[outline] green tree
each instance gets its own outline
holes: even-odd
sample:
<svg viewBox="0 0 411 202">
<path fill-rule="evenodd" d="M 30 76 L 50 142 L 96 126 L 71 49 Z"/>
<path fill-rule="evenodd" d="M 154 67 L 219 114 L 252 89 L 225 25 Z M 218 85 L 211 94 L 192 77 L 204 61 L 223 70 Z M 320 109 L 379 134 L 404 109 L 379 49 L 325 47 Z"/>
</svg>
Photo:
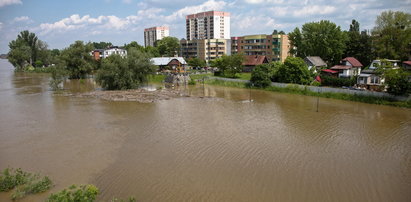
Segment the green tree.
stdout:
<svg viewBox="0 0 411 202">
<path fill-rule="evenodd" d="M 171 57 L 179 53 L 180 47 L 179 41 L 177 38 L 173 37 L 164 37 L 164 38 L 156 42 L 156 46 L 158 49 L 161 56 L 167 56 Z"/>
<path fill-rule="evenodd" d="M 148 80 L 148 75 L 152 74 L 155 70 L 153 65 L 148 54 L 140 51 L 135 48 L 131 48 L 128 52 L 127 58 L 122 58 L 118 55 L 113 55 L 103 60 L 101 68 L 97 73 L 96 80 L 103 88 L 110 90 L 120 90 L 137 88 L 142 84 Z"/>
<path fill-rule="evenodd" d="M 283 65 L 281 62 L 270 62 L 272 63 L 259 65 L 252 71 L 250 81 L 252 85 L 263 88 L 268 87 L 271 83 L 273 78 L 277 73 L 278 69 Z"/>
<path fill-rule="evenodd" d="M 213 67 L 217 67 L 222 74 L 222 76 L 233 78 L 235 78 L 237 73 L 241 73 L 243 69 L 242 64 L 244 60 L 244 56 L 241 54 L 235 54 L 229 56 L 225 55 L 210 62 Z"/>
<path fill-rule="evenodd" d="M 374 46 L 376 51 L 376 55 L 381 58 L 398 59 L 407 60 L 410 55 L 411 49 L 411 14 L 398 11 L 384 11 L 378 16 L 376 20 L 374 29 L 372 30 L 372 34 L 374 38 Z"/>
<path fill-rule="evenodd" d="M 93 45 L 90 43 L 85 44 L 81 41 L 76 41 L 76 42 L 72 44 L 61 52 L 61 59 L 68 72 L 69 76 L 69 78 L 74 79 L 76 79 L 85 78 L 87 74 L 91 74 L 93 70 L 95 64 L 90 53 L 93 49 Z"/>
<path fill-rule="evenodd" d="M 297 27 L 293 32 L 289 33 L 289 38 L 294 49 L 291 49 L 290 52 L 298 57 L 304 58 L 307 56 L 319 56 L 323 59 L 329 64 L 335 64 L 339 62 L 345 50 L 346 36 L 336 24 L 326 20 L 322 20 L 318 22 L 313 22 L 307 23 L 302 26 L 301 31 Z"/>
<path fill-rule="evenodd" d="M 25 44 L 30 47 L 31 52 L 30 61 L 30 62 L 28 63 L 33 64 L 33 62 L 37 60 L 38 44 L 38 38 L 35 34 L 30 32 L 27 30 L 21 32 L 20 33 L 17 37 L 17 40 L 24 41 Z"/>
<path fill-rule="evenodd" d="M 366 30 L 360 32 L 360 26 L 359 22 L 353 19 L 348 32 L 346 32 L 347 38 L 348 36 L 346 43 L 346 49 L 344 53 L 345 57 L 354 57 L 360 61 L 364 66 L 368 66 L 374 58 L 372 48 L 372 40 L 370 35 L 368 35 Z"/>
<path fill-rule="evenodd" d="M 135 48 L 141 51 L 143 51 L 144 47 L 140 45 L 135 41 L 130 42 L 129 44 L 125 44 L 124 47 L 127 51 L 131 48 Z"/>
<path fill-rule="evenodd" d="M 95 50 L 96 49 L 106 49 L 108 47 L 112 46 L 112 43 L 110 42 L 93 42 L 92 44 Z"/>
<path fill-rule="evenodd" d="M 9 43 L 10 50 L 8 53 L 8 59 L 11 64 L 15 67 L 17 71 L 21 71 L 28 64 L 30 64 L 30 60 L 31 50 L 30 48 L 24 41 L 20 40 L 14 40 Z"/>
<path fill-rule="evenodd" d="M 191 58 L 187 60 L 188 65 L 192 67 L 205 67 L 206 65 L 206 64 L 205 60 L 203 60 L 199 58 L 193 57 L 195 58 Z"/>
<path fill-rule="evenodd" d="M 381 60 L 381 65 L 377 68 L 376 72 L 380 77 L 385 79 L 385 81 L 384 85 L 387 86 L 387 92 L 394 95 L 407 95 L 411 93 L 411 82 L 408 80 L 411 75 L 409 72 L 401 68 L 393 68 L 393 64 L 387 60 L 383 59 L 385 60 Z"/>
<path fill-rule="evenodd" d="M 284 64 L 279 67 L 278 70 L 275 75 L 279 82 L 288 83 L 302 84 L 306 85 L 310 83 L 312 80 L 312 75 L 311 75 L 307 65 L 305 64 L 304 60 L 298 57 L 289 57 L 285 60 Z"/>
</svg>

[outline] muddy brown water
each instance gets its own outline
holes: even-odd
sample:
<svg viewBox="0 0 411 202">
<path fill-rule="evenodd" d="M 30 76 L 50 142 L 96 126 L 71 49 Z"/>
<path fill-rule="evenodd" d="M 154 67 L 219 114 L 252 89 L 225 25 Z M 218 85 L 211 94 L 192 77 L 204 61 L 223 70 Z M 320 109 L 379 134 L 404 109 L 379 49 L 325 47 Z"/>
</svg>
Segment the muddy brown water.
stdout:
<svg viewBox="0 0 411 202">
<path fill-rule="evenodd" d="M 251 95 L 253 102 L 249 102 L 250 90 L 200 85 L 188 88 L 180 88 L 181 92 L 192 96 L 151 103 L 117 102 L 54 95 L 47 85 L 49 78 L 46 74 L 14 73 L 11 65 L 4 60 L 0 60 L 0 168 L 13 167 L 50 176 L 56 186 L 49 192 L 27 197 L 22 201 L 42 201 L 51 193 L 73 184 L 94 184 L 102 191 L 97 201 L 108 201 L 114 197 L 123 198 L 133 196 L 140 201 L 365 201 L 411 201 L 411 110 L 407 109 L 320 98 L 319 112 L 316 112 L 316 98 L 312 97 L 252 90 Z M 86 92 L 95 89 L 95 83 L 91 80 L 65 82 L 69 92 Z M 0 201 L 9 201 L 9 193 L 0 193 Z"/>
</svg>

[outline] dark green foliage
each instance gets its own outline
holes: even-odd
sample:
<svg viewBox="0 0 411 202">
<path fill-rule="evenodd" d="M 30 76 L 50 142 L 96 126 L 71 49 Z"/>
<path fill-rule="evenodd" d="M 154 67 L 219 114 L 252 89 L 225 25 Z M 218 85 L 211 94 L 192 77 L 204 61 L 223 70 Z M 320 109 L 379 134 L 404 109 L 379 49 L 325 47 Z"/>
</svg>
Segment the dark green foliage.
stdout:
<svg viewBox="0 0 411 202">
<path fill-rule="evenodd" d="M 356 77 L 350 78 L 339 78 L 328 76 L 321 76 L 321 85 L 323 86 L 327 86 L 340 87 L 345 86 L 347 87 L 352 86 L 356 84 Z"/>
<path fill-rule="evenodd" d="M 269 86 L 271 84 L 273 77 L 276 77 L 277 72 L 279 68 L 283 65 L 281 62 L 270 62 L 272 63 L 259 65 L 252 71 L 250 81 L 253 86 L 258 87 L 264 88 Z"/>
<path fill-rule="evenodd" d="M 195 85 L 196 83 L 197 82 L 193 79 L 189 79 L 191 80 L 188 82 L 188 85 Z"/>
<path fill-rule="evenodd" d="M 159 51 L 157 47 L 148 46 L 146 47 L 140 45 L 135 41 L 133 41 L 128 44 L 125 44 L 124 47 L 127 51 L 131 48 L 136 48 L 138 50 L 142 52 L 147 53 L 152 57 L 160 57 L 160 55 Z"/>
<path fill-rule="evenodd" d="M 172 57 L 178 54 L 180 47 L 179 41 L 177 38 L 173 37 L 164 37 L 164 38 L 156 42 L 156 47 L 158 48 L 160 56 L 165 56 Z"/>
<path fill-rule="evenodd" d="M 148 81 L 148 76 L 153 73 L 155 70 L 153 65 L 148 54 L 137 50 L 135 48 L 131 48 L 128 52 L 127 58 L 122 58 L 118 55 L 113 55 L 103 60 L 101 68 L 97 73 L 96 80 L 103 88 L 110 90 L 121 90 L 137 88 L 142 84 Z"/>
<path fill-rule="evenodd" d="M 356 20 L 352 20 L 352 24 L 350 25 L 350 29 L 346 34 L 348 38 L 346 44 L 346 49 L 344 53 L 345 58 L 346 57 L 354 57 L 360 61 L 364 66 L 368 66 L 374 58 L 372 47 L 372 39 L 370 35 L 369 36 L 366 30 L 365 30 L 361 32 L 359 30 L 359 24 Z"/>
<path fill-rule="evenodd" d="M 58 90 L 60 89 L 60 85 L 64 80 L 64 79 L 67 75 L 68 74 L 66 70 L 60 64 L 57 65 L 53 67 L 49 67 L 51 68 L 51 79 L 49 83 L 49 86 L 54 90 Z"/>
<path fill-rule="evenodd" d="M 48 190 L 52 187 L 52 183 L 50 179 L 47 176 L 40 179 L 38 175 L 35 175 L 29 182 L 17 188 L 11 196 L 13 201 L 14 200 L 15 200 L 25 197 L 26 195 L 40 193 L 44 192 Z"/>
<path fill-rule="evenodd" d="M 374 40 L 374 47 L 376 51 L 376 55 L 381 58 L 398 59 L 407 60 L 410 55 L 411 47 L 410 45 L 411 41 L 411 14 L 398 11 L 383 11 L 377 18 L 375 23 L 376 25 L 372 31 L 372 33 Z"/>
<path fill-rule="evenodd" d="M 77 41 L 73 44 L 72 44 L 67 48 L 62 51 L 60 57 L 71 79 L 76 79 L 85 78 L 87 74 L 91 74 L 95 66 L 96 66 L 94 62 L 90 53 L 93 49 L 93 45 L 90 43 L 85 44 L 81 41 Z"/>
<path fill-rule="evenodd" d="M 12 200 L 20 199 L 30 194 L 34 194 L 44 192 L 48 190 L 52 187 L 52 183 L 50 179 L 46 176 L 42 178 L 37 174 L 33 174 L 22 171 L 20 168 L 15 170 L 7 168 L 2 173 L 0 176 L 0 192 L 7 192 L 15 188 L 16 188 L 11 196 Z"/>
<path fill-rule="evenodd" d="M 303 59 L 302 59 L 298 57 L 289 57 L 285 60 L 284 64 L 279 67 L 277 71 L 274 75 L 276 81 L 283 83 L 291 83 L 308 85 L 313 80 L 309 70 Z"/>
<path fill-rule="evenodd" d="M 409 72 L 402 69 L 390 69 L 385 72 L 385 79 L 386 79 L 385 83 L 388 87 L 387 92 L 394 95 L 409 95 L 411 92 L 411 82 L 408 81 L 410 74 Z"/>
<path fill-rule="evenodd" d="M 67 202 L 90 202 L 95 201 L 96 198 L 99 193 L 99 192 L 98 188 L 93 185 L 83 185 L 79 186 L 73 185 L 68 188 L 56 193 L 50 195 L 46 201 L 49 202 L 62 202 L 60 201 Z"/>
<path fill-rule="evenodd" d="M 28 179 L 31 175 L 32 174 L 23 171 L 19 168 L 15 170 L 13 169 L 6 168 L 2 173 L 0 177 L 0 192 L 5 192 L 9 191 L 17 186 L 27 183 Z"/>
<path fill-rule="evenodd" d="M 8 53 L 8 59 L 11 64 L 15 67 L 17 71 L 19 71 L 23 70 L 26 65 L 30 64 L 30 60 L 31 50 L 30 48 L 24 41 L 20 40 L 14 40 L 9 43 L 10 50 Z"/>
<path fill-rule="evenodd" d="M 377 73 L 381 76 L 379 77 L 385 78 L 385 84 L 383 85 L 387 86 L 387 92 L 394 95 L 407 95 L 411 93 L 411 82 L 408 80 L 410 75 L 411 75 L 410 72 L 400 68 L 393 68 L 393 64 L 387 60 L 381 60 L 381 66 L 377 67 Z"/>
<path fill-rule="evenodd" d="M 96 43 L 98 42 L 93 42 L 92 44 L 95 50 L 96 49 L 105 49 L 113 45 L 112 44 L 111 42 L 102 42 Z"/>
<path fill-rule="evenodd" d="M 330 65 L 338 63 L 342 56 L 346 47 L 345 45 L 346 39 L 346 35 L 341 31 L 340 27 L 333 23 L 324 19 L 318 22 L 305 23 L 302 27 L 300 32 L 300 28 L 295 28 L 294 32 L 289 33 L 289 37 L 291 46 L 295 48 L 290 50 L 291 53 L 298 57 L 304 58 L 307 56 L 319 56 Z"/>
<path fill-rule="evenodd" d="M 216 67 L 218 68 L 221 73 L 221 76 L 232 78 L 235 78 L 237 73 L 241 73 L 243 68 L 242 69 L 242 64 L 244 60 L 244 56 L 240 54 L 235 54 L 229 56 L 225 55 L 212 61 L 211 62 L 211 66 Z"/>
<path fill-rule="evenodd" d="M 203 60 L 199 58 L 193 57 L 195 58 L 191 58 L 187 60 L 188 65 L 190 65 L 190 66 L 195 68 L 196 67 L 205 67 L 206 65 L 206 64 L 205 60 Z"/>
</svg>

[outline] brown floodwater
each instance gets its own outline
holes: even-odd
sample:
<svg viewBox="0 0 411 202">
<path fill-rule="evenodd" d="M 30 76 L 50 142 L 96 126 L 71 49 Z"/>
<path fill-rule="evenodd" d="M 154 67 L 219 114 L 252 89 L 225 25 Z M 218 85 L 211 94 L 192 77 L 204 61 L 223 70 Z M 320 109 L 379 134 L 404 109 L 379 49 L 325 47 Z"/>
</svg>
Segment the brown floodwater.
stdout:
<svg viewBox="0 0 411 202">
<path fill-rule="evenodd" d="M 48 87 L 48 74 L 14 73 L 11 65 L 4 60 L 0 60 L 0 168 L 13 167 L 50 176 L 55 185 L 49 192 L 26 197 L 23 201 L 42 201 L 50 194 L 73 184 L 94 184 L 101 190 L 98 201 L 108 201 L 114 197 L 123 198 L 133 196 L 139 201 L 358 201 L 411 201 L 411 110 L 407 109 L 320 98 L 319 103 L 319 112 L 316 112 L 317 98 L 313 97 L 278 93 L 222 87 L 197 85 L 189 88 L 180 87 L 181 93 L 192 96 L 145 104 L 134 102 L 116 102 L 56 95 Z M 94 89 L 97 85 L 91 80 L 65 82 L 64 86 L 68 92 L 86 92 Z M 0 193 L 0 201 L 8 201 L 10 193 Z"/>
</svg>

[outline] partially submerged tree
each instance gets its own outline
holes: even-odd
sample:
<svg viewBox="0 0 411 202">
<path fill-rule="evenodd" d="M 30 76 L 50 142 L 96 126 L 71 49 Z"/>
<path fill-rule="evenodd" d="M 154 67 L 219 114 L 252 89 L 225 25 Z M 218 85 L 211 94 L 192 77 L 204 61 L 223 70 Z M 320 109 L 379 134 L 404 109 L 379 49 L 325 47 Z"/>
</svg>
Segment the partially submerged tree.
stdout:
<svg viewBox="0 0 411 202">
<path fill-rule="evenodd" d="M 148 80 L 148 76 L 154 72 L 155 70 L 153 65 L 148 54 L 140 51 L 135 48 L 131 48 L 128 52 L 127 58 L 123 58 L 118 55 L 113 55 L 107 58 L 102 61 L 101 69 L 97 72 L 96 81 L 104 88 L 110 90 L 121 90 L 137 88 Z"/>
<path fill-rule="evenodd" d="M 68 72 L 69 76 L 69 78 L 73 79 L 77 79 L 84 78 L 87 77 L 85 76 L 92 73 L 95 64 L 90 53 L 93 49 L 93 45 L 90 43 L 84 44 L 83 41 L 76 41 L 76 42 L 72 44 L 61 52 L 61 56 L 62 62 L 64 62 L 65 67 Z"/>
</svg>

